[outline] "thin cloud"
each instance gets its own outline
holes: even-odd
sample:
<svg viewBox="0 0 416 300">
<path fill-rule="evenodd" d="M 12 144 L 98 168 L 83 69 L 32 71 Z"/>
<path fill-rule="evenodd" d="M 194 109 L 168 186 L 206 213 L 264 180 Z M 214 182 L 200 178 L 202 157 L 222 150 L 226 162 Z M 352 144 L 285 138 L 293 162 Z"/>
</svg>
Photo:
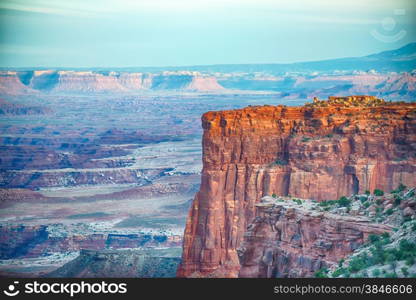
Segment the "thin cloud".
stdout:
<svg viewBox="0 0 416 300">
<path fill-rule="evenodd" d="M 274 0 L 74 0 L 70 1 L 48 0 L 4 0 L 0 2 L 0 8 L 48 14 L 79 16 L 95 16 L 100 14 L 121 13 L 138 13 L 146 11 L 169 12 L 177 12 L 181 11 L 185 12 L 194 11 L 218 10 L 226 8 L 231 8 L 236 11 L 243 10 L 274 10 L 284 12 L 296 11 L 300 12 L 304 11 L 325 13 L 330 12 L 336 14 L 348 12 L 356 12 L 365 11 L 370 9 L 374 12 L 381 12 L 395 8 L 406 8 L 411 7 L 413 1 L 409 0 L 383 1 L 377 0 L 355 0 L 345 1 L 321 0 L 316 1 L 308 0 L 282 0 L 278 1 Z"/>
<path fill-rule="evenodd" d="M 30 1 L 19 0 L 7 1 L 0 1 L 0 9 L 19 11 L 23 12 L 43 14 L 63 16 L 88 17 L 94 17 L 98 16 L 99 12 L 95 8 L 84 5 L 74 5 L 74 3 L 78 1 L 71 2 L 71 5 L 65 4 L 65 2 L 51 1 L 44 1 L 40 0 Z"/>
</svg>

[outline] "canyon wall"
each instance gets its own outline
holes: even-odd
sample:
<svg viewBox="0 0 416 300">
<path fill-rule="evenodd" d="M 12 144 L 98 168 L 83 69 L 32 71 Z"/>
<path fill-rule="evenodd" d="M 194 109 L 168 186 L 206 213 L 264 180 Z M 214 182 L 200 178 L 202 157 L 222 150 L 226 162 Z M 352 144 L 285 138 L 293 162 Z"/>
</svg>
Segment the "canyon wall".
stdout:
<svg viewBox="0 0 416 300">
<path fill-rule="evenodd" d="M 49 225 L 0 225 L 0 259 L 29 258 L 33 258 L 53 253 L 72 251 L 78 251 L 82 249 L 92 250 L 113 249 L 148 247 L 179 247 L 182 241 L 182 237 L 177 235 L 155 234 L 145 233 L 129 234 L 125 233 L 121 234 L 103 233 L 83 233 L 71 234 L 63 232 L 64 226 L 60 224 L 53 224 Z"/>
<path fill-rule="evenodd" d="M 327 268 L 338 264 L 341 258 L 345 257 L 367 241 L 370 234 L 381 234 L 385 232 L 389 233 L 393 230 L 390 225 L 371 223 L 368 217 L 343 215 L 319 211 L 292 203 L 292 201 L 271 203 L 257 203 L 257 216 L 249 226 L 241 246 L 238 250 L 241 266 L 239 277 L 257 278 L 255 277 L 266 278 L 287 277 L 296 278 L 309 277 L 322 268 Z"/>
<path fill-rule="evenodd" d="M 152 249 L 150 254 L 142 250 L 126 250 L 122 251 L 102 250 L 98 251 L 94 250 L 81 250 L 79 255 L 75 260 L 71 261 L 59 268 L 46 275 L 45 277 L 60 278 L 102 278 L 106 277 L 115 278 L 164 278 L 175 277 L 175 272 L 181 257 L 172 256 L 168 256 L 164 253 L 164 249 L 160 250 Z"/>
<path fill-rule="evenodd" d="M 393 100 L 400 99 L 414 100 L 416 93 L 416 73 L 388 73 L 357 72 L 345 74 L 341 73 L 325 73 L 311 76 L 311 74 L 271 75 L 267 73 L 254 74 L 250 72 L 246 73 L 238 73 L 231 71 L 227 73 L 190 71 L 162 71 L 146 72 L 86 70 L 82 71 L 54 70 L 19 71 L 9 70 L 0 72 L 0 94 L 9 95 L 34 95 L 41 96 L 46 93 L 59 95 L 96 93 L 105 94 L 117 93 L 122 94 L 160 94 L 176 92 L 228 94 L 232 93 L 241 94 L 257 92 L 277 94 L 279 98 L 292 99 L 304 99 L 316 96 L 327 97 L 332 95 L 369 94 Z"/>
<path fill-rule="evenodd" d="M 220 91 L 225 89 L 217 82 L 216 77 L 203 75 L 197 72 L 163 72 L 159 73 L 121 72 L 79 71 L 66 71 L 44 70 L 42 71 L 29 71 L 25 72 L 7 71 L 0 72 L 0 92 L 8 94 L 37 94 L 41 92 L 70 93 L 101 92 L 103 93 L 116 92 L 122 93 L 127 92 L 150 91 L 162 91 L 166 90 L 203 92 Z"/>
<path fill-rule="evenodd" d="M 188 217 L 184 238 L 183 260 L 178 270 L 178 276 L 200 276 L 237 277 L 240 267 L 236 249 L 240 246 L 247 224 L 254 219 L 256 202 L 264 195 L 288 195 L 306 199 L 327 200 L 375 189 L 391 190 L 401 183 L 413 187 L 416 182 L 416 104 L 387 103 L 374 107 L 361 107 L 337 105 L 320 106 L 306 105 L 302 107 L 271 106 L 253 107 L 230 111 L 208 112 L 202 116 L 203 132 L 203 169 L 200 189 L 195 198 Z"/>
</svg>

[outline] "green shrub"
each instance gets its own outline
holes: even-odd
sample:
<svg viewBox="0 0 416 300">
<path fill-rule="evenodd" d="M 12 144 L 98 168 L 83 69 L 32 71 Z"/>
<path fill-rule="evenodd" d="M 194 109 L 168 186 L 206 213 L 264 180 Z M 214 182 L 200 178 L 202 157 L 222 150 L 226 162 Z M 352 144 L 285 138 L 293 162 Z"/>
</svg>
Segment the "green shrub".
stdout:
<svg viewBox="0 0 416 300">
<path fill-rule="evenodd" d="M 386 213 L 388 215 L 394 214 L 393 213 L 393 209 L 391 208 L 387 210 Z"/>
<path fill-rule="evenodd" d="M 351 276 L 350 272 L 347 270 L 343 275 L 344 278 L 350 278 Z"/>
<path fill-rule="evenodd" d="M 404 267 L 402 267 L 401 270 L 403 275 L 406 277 L 409 275 L 408 268 Z"/>
<path fill-rule="evenodd" d="M 277 198 L 277 196 L 274 192 L 272 195 L 273 198 Z"/>
<path fill-rule="evenodd" d="M 367 271 L 363 271 L 360 276 L 362 278 L 368 278 L 369 276 Z"/>
<path fill-rule="evenodd" d="M 370 251 L 372 255 L 370 259 L 370 261 L 372 265 L 379 264 L 383 264 L 385 261 L 385 252 L 384 252 L 380 243 L 376 243 L 375 246 L 370 249 Z"/>
<path fill-rule="evenodd" d="M 390 192 L 393 193 L 398 193 L 402 192 L 407 189 L 407 186 L 406 186 L 401 183 L 400 183 L 398 187 Z"/>
<path fill-rule="evenodd" d="M 401 250 L 407 252 L 412 252 L 416 254 L 416 244 L 408 241 L 409 240 L 401 240 L 399 244 L 400 251 Z"/>
<path fill-rule="evenodd" d="M 394 198 L 394 205 L 396 206 L 400 205 L 402 199 L 399 195 L 395 195 Z"/>
<path fill-rule="evenodd" d="M 368 190 L 366 190 L 365 193 L 366 195 L 370 195 L 370 191 Z"/>
<path fill-rule="evenodd" d="M 379 189 L 375 189 L 373 193 L 375 196 L 383 196 L 384 194 L 384 192 L 383 191 Z"/>
<path fill-rule="evenodd" d="M 332 274 L 332 277 L 338 277 L 345 274 L 347 270 L 347 269 L 341 267 L 341 268 L 336 269 Z"/>
<path fill-rule="evenodd" d="M 325 201 L 319 202 L 319 206 L 326 207 L 334 205 L 337 201 L 333 200 L 329 200 Z"/>
<path fill-rule="evenodd" d="M 397 259 L 395 254 L 393 253 L 387 253 L 386 260 L 389 264 L 390 263 L 397 261 L 395 260 Z"/>
<path fill-rule="evenodd" d="M 405 263 L 406 265 L 411 266 L 415 264 L 415 258 L 413 257 L 408 257 L 407 259 L 406 257 Z"/>
<path fill-rule="evenodd" d="M 321 269 L 315 272 L 315 274 L 314 274 L 316 278 L 326 278 L 328 277 L 327 272 L 328 274 L 328 269 L 324 268 Z"/>
<path fill-rule="evenodd" d="M 368 198 L 364 196 L 360 196 L 359 199 L 361 202 L 361 203 L 365 203 L 366 202 Z"/>
<path fill-rule="evenodd" d="M 381 276 L 380 275 L 381 273 L 379 269 L 375 269 L 372 271 L 372 275 L 375 277 Z"/>
<path fill-rule="evenodd" d="M 381 234 L 381 236 L 383 239 L 387 239 L 390 238 L 390 234 L 387 232 L 383 232 L 385 233 Z"/>
<path fill-rule="evenodd" d="M 401 183 L 400 184 L 397 189 L 398 192 L 402 192 L 402 191 L 406 190 L 407 186 L 406 186 Z"/>
<path fill-rule="evenodd" d="M 293 201 L 299 205 L 303 204 L 302 203 L 302 200 L 298 199 L 292 199 L 292 201 Z"/>
<path fill-rule="evenodd" d="M 350 205 L 351 201 L 351 199 L 350 201 L 347 197 L 343 196 L 338 200 L 338 204 L 343 207 L 346 207 Z"/>
<path fill-rule="evenodd" d="M 366 208 L 368 208 L 371 204 L 368 202 L 366 202 L 362 205 Z"/>
<path fill-rule="evenodd" d="M 348 268 L 348 270 L 351 272 L 357 272 L 367 267 L 367 258 L 366 258 L 362 256 L 355 256 L 350 262 Z"/>
<path fill-rule="evenodd" d="M 376 243 L 376 242 L 380 241 L 380 236 L 375 234 L 370 234 L 368 237 L 368 241 L 372 244 Z"/>
</svg>

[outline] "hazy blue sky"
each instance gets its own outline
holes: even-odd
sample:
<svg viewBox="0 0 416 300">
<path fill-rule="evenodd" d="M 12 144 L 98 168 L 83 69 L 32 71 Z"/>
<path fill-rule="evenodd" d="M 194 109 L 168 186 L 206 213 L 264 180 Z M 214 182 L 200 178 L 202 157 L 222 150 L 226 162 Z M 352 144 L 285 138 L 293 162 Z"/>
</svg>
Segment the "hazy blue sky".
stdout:
<svg viewBox="0 0 416 300">
<path fill-rule="evenodd" d="M 416 40 L 416 0 L 252 0 L 67 0 L 0 0 L 0 66 L 28 67 L 65 67 L 154 66 L 237 63 L 279 63 L 365 55 L 402 46 Z"/>
</svg>

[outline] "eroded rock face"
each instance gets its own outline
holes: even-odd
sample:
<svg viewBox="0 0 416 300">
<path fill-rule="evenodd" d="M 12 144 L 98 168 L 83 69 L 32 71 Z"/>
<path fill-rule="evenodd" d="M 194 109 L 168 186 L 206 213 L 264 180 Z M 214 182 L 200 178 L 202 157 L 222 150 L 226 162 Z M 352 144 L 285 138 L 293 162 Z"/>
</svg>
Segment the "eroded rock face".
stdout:
<svg viewBox="0 0 416 300">
<path fill-rule="evenodd" d="M 0 92 L 8 94 L 18 94 L 46 92 L 71 93 L 78 92 L 119 92 L 117 93 L 157 90 L 176 90 L 204 92 L 213 91 L 221 91 L 225 89 L 218 83 L 216 78 L 212 76 L 203 75 L 198 72 L 189 72 L 185 71 L 171 72 L 162 72 L 162 74 L 126 72 L 61 71 L 51 70 L 44 70 L 40 71 L 30 71 L 26 72 L 4 71 L 0 72 Z"/>
<path fill-rule="evenodd" d="M 78 251 L 82 249 L 92 250 L 134 248 L 145 247 L 151 248 L 158 247 L 179 247 L 182 241 L 181 236 L 176 235 L 154 234 L 141 233 L 133 234 L 85 233 L 79 233 L 75 234 L 62 231 L 65 227 L 58 224 L 50 225 L 35 225 L 31 226 L 21 225 L 0 225 L 0 259 L 28 258 L 33 258 L 52 253 L 56 253 L 68 251 Z M 52 230 L 58 231 L 59 235 L 55 232 L 51 233 Z"/>
<path fill-rule="evenodd" d="M 351 253 L 367 240 L 369 234 L 380 234 L 393 230 L 389 225 L 370 223 L 367 217 L 362 216 L 358 217 L 343 216 L 326 212 L 318 212 L 287 201 L 273 204 L 257 204 L 257 216 L 252 224 L 250 224 L 239 249 L 241 268 L 238 277 L 259 277 L 263 278 L 288 277 L 311 277 L 318 269 L 327 268 L 337 264 L 340 259 Z"/>
<path fill-rule="evenodd" d="M 204 129 L 203 142 L 203 167 L 200 191 L 196 195 L 188 217 L 184 240 L 183 260 L 178 272 L 178 276 L 201 276 L 236 277 L 240 267 L 236 250 L 242 241 L 247 224 L 253 220 L 255 215 L 255 204 L 263 195 L 290 195 L 304 199 L 327 200 L 375 189 L 391 190 L 401 183 L 410 186 L 416 185 L 416 111 L 416 104 L 386 104 L 374 107 L 348 107 L 341 105 L 292 107 L 278 106 L 251 107 L 232 111 L 210 112 L 203 115 L 202 124 Z"/>
<path fill-rule="evenodd" d="M 164 278 L 175 277 L 175 271 L 180 260 L 180 257 L 174 257 L 158 254 L 164 250 L 153 250 L 153 256 L 141 250 L 126 250 L 122 251 L 108 250 L 95 251 L 93 250 L 81 250 L 80 254 L 77 258 L 45 276 L 45 277 L 62 278 L 74 277 L 83 278 L 100 278 L 107 277 L 130 278 Z"/>
</svg>

